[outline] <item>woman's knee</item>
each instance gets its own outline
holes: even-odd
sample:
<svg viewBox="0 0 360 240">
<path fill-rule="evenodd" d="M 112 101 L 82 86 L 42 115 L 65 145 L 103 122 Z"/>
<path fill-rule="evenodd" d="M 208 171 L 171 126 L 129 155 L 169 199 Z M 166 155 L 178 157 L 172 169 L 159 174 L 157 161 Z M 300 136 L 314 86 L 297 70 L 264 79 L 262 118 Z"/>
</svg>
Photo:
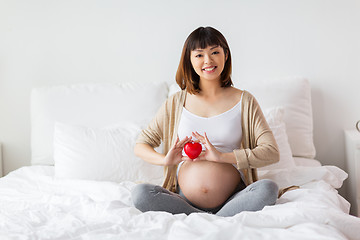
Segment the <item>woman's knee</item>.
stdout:
<svg viewBox="0 0 360 240">
<path fill-rule="evenodd" d="M 258 188 L 260 188 L 259 191 L 263 196 L 263 199 L 266 201 L 267 205 L 272 205 L 276 202 L 278 194 L 278 185 L 273 181 L 269 179 L 263 179 L 256 182 Z"/>
<path fill-rule="evenodd" d="M 131 195 L 134 206 L 138 209 L 142 211 L 146 209 L 146 207 L 153 196 L 156 192 L 155 190 L 157 186 L 156 185 L 144 183 L 145 184 L 139 184 L 134 187 L 131 191 Z"/>
</svg>

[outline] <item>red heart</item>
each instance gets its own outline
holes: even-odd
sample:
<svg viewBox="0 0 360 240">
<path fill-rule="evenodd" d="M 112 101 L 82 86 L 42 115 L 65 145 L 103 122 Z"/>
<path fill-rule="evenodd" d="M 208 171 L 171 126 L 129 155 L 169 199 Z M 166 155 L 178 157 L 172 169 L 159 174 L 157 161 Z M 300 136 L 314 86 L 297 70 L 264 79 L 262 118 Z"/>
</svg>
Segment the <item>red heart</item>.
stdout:
<svg viewBox="0 0 360 240">
<path fill-rule="evenodd" d="M 198 157 L 200 154 L 202 150 L 202 147 L 200 143 L 196 142 L 189 142 L 185 144 L 184 149 L 185 152 L 190 159 L 194 159 Z"/>
</svg>

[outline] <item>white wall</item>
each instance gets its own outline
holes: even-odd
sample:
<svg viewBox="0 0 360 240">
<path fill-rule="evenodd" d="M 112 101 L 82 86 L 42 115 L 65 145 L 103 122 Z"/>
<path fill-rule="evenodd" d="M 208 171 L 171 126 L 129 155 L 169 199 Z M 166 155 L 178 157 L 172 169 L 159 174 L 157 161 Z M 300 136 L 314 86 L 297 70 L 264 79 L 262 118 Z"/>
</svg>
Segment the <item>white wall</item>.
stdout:
<svg viewBox="0 0 360 240">
<path fill-rule="evenodd" d="M 153 81 L 173 81 L 183 43 L 190 32 L 199 26 L 213 26 L 222 32 L 229 42 L 233 59 L 233 78 L 236 86 L 241 88 L 241 82 L 292 75 L 308 77 L 313 88 L 314 136 L 318 159 L 324 164 L 336 165 L 344 169 L 345 158 L 343 129 L 353 129 L 356 121 L 360 119 L 360 0 L 279 0 L 217 1 L 211 0 L 201 1 L 185 0 L 181 1 L 159 0 L 146 1 L 88 0 L 0 0 L 0 142 L 3 142 L 4 174 L 30 163 L 30 142 L 29 99 L 31 88 L 37 86 L 86 82 Z"/>
</svg>

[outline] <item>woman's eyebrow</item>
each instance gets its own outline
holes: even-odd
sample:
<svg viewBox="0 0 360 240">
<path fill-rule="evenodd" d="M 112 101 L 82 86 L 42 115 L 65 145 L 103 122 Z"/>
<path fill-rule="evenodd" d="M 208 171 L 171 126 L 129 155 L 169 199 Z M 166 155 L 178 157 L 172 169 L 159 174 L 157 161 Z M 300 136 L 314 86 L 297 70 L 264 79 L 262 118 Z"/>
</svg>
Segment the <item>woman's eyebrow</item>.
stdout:
<svg viewBox="0 0 360 240">
<path fill-rule="evenodd" d="M 196 49 L 193 51 L 203 52 L 203 49 Z M 216 48 L 220 46 L 218 45 L 215 46 L 209 49 L 212 50 Z"/>
</svg>

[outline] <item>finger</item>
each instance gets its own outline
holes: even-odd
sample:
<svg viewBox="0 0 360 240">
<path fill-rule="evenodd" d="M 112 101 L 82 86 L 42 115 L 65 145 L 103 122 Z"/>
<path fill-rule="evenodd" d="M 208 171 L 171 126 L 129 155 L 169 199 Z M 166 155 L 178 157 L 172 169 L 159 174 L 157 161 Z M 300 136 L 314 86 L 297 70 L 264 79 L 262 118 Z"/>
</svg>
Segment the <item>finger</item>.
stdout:
<svg viewBox="0 0 360 240">
<path fill-rule="evenodd" d="M 209 143 L 210 143 L 210 142 L 207 136 L 206 132 L 204 132 L 204 136 L 206 141 Z"/>
<path fill-rule="evenodd" d="M 181 146 L 182 144 L 188 140 L 188 139 L 187 135 L 185 138 L 178 142 L 177 146 Z"/>
<path fill-rule="evenodd" d="M 193 160 L 186 156 L 182 156 L 181 160 L 184 161 L 193 161 Z"/>
<path fill-rule="evenodd" d="M 184 148 L 184 147 L 187 143 L 192 141 L 192 137 L 189 137 L 189 138 L 179 146 L 182 148 Z"/>
<path fill-rule="evenodd" d="M 204 155 L 199 155 L 198 157 L 192 160 L 193 161 L 201 161 L 206 160 Z"/>
<path fill-rule="evenodd" d="M 188 137 L 187 137 L 186 141 L 183 142 L 182 146 L 184 147 L 185 144 L 189 142 L 193 141 L 192 136 Z"/>
<path fill-rule="evenodd" d="M 194 140 L 192 140 L 193 142 L 200 143 L 201 142 L 194 134 Z"/>
<path fill-rule="evenodd" d="M 210 147 L 211 147 L 211 144 L 207 136 L 206 132 L 204 132 L 204 134 L 205 138 L 204 136 L 206 144 L 204 144 Z"/>
<path fill-rule="evenodd" d="M 173 147 L 174 149 L 179 141 L 179 138 L 178 135 L 173 146 L 172 145 L 172 149 Z"/>
<path fill-rule="evenodd" d="M 191 133 L 193 134 L 193 135 L 197 137 L 201 137 L 203 136 L 196 131 Z"/>
<path fill-rule="evenodd" d="M 203 142 L 204 141 L 204 137 L 197 132 L 192 132 L 193 136 L 197 138 L 200 142 Z"/>
<path fill-rule="evenodd" d="M 202 135 L 196 131 L 195 133 L 200 136 L 203 137 L 203 135 Z"/>
</svg>

